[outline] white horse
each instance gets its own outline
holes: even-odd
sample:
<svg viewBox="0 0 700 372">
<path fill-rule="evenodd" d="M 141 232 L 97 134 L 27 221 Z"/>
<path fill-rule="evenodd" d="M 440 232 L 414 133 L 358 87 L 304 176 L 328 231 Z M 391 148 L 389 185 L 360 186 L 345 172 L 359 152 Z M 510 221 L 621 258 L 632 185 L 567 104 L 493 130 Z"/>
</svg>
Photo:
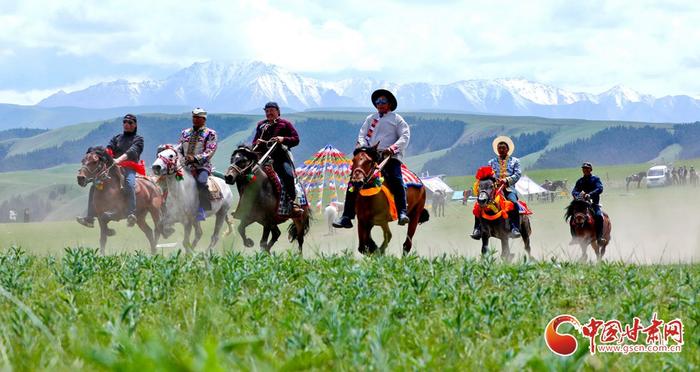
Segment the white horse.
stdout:
<svg viewBox="0 0 700 372">
<path fill-rule="evenodd" d="M 328 233 L 325 235 L 331 235 L 335 233 L 335 229 L 332 225 L 332 223 L 336 218 L 338 214 L 338 210 L 336 208 L 333 204 L 329 204 L 324 210 L 324 214 L 326 222 L 327 222 L 328 229 Z"/>
<path fill-rule="evenodd" d="M 195 178 L 191 173 L 189 167 L 185 166 L 184 159 L 172 145 L 164 145 L 162 150 L 157 154 L 157 158 L 152 165 L 152 170 L 156 176 L 161 176 L 161 180 L 165 185 L 164 190 L 167 194 L 165 205 L 166 210 L 161 220 L 162 226 L 166 227 L 176 223 L 182 223 L 184 227 L 184 234 L 183 245 L 188 252 L 192 252 L 202 236 L 202 229 L 195 217 L 198 205 L 198 191 Z M 225 235 L 230 234 L 232 230 L 228 212 L 233 203 L 233 195 L 230 189 L 223 179 L 210 176 L 210 182 L 215 182 L 223 195 L 221 199 L 211 201 L 211 210 L 205 212 L 207 217 L 216 215 L 215 226 L 208 249 L 210 254 L 219 239 L 219 235 L 223 222 L 226 222 L 228 227 Z M 195 235 L 191 245 L 188 239 L 193 226 L 195 230 Z M 165 237 L 173 232 L 164 227 L 163 232 Z"/>
</svg>

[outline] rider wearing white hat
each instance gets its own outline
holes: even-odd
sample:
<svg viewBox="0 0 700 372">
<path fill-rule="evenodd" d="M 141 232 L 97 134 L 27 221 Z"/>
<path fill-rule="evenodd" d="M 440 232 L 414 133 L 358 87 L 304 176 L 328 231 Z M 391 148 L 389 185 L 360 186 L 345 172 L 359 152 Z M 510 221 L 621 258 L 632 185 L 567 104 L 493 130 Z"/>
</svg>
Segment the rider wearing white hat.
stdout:
<svg viewBox="0 0 700 372">
<path fill-rule="evenodd" d="M 515 208 L 508 213 L 511 229 L 511 237 L 516 238 L 520 237 L 520 219 L 517 194 L 514 188 L 521 176 L 521 171 L 520 162 L 518 158 L 511 156 L 515 150 L 515 146 L 511 138 L 507 136 L 498 136 L 492 143 L 492 147 L 497 156 L 489 161 L 489 165 L 494 171 L 498 187 L 504 185 L 503 192 L 505 197 L 509 200 L 514 203 Z M 481 238 L 481 232 L 480 219 L 476 217 L 475 222 L 474 230 L 471 237 L 477 240 Z"/>
</svg>

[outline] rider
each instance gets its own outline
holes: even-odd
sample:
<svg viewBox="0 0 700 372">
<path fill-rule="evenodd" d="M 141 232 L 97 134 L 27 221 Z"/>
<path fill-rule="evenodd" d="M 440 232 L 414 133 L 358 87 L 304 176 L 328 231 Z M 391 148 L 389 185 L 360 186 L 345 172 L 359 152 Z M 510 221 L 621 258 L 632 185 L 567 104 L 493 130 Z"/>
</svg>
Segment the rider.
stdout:
<svg viewBox="0 0 700 372">
<path fill-rule="evenodd" d="M 114 158 L 114 162 L 118 165 L 126 161 L 137 163 L 143 150 L 144 144 L 143 137 L 137 134 L 137 118 L 132 114 L 126 114 L 123 119 L 123 133 L 114 136 L 107 147 L 108 151 L 111 151 Z M 127 200 L 127 225 L 131 227 L 136 223 L 136 199 L 135 195 L 136 173 L 134 169 L 125 165 L 122 169 L 125 181 L 123 189 Z M 86 217 L 76 217 L 77 222 L 87 227 L 93 227 L 96 212 L 93 205 L 94 183 L 89 190 L 88 208 Z"/>
<path fill-rule="evenodd" d="M 272 161 L 273 168 L 278 175 L 283 184 L 287 200 L 292 206 L 292 215 L 299 215 L 304 212 L 295 201 L 296 195 L 294 167 L 289 149 L 298 145 L 300 141 L 299 136 L 293 124 L 289 121 L 280 117 L 281 114 L 279 106 L 276 102 L 268 102 L 264 107 L 266 119 L 257 123 L 256 129 L 253 141 L 253 147 L 261 149 L 259 152 L 266 152 L 267 147 L 265 144 L 273 141 L 279 144 L 275 150 L 270 154 Z"/>
<path fill-rule="evenodd" d="M 594 213 L 594 218 L 596 233 L 596 237 L 599 245 L 603 245 L 607 242 L 603 237 L 603 214 L 599 204 L 600 195 L 603 191 L 603 184 L 599 177 L 592 175 L 592 164 L 589 162 L 584 162 L 581 167 L 583 175 L 576 183 L 571 193 L 572 197 L 591 201 L 591 208 Z M 575 239 L 572 240 L 570 244 L 576 244 Z M 574 237 L 573 228 L 572 226 L 572 238 Z"/>
<path fill-rule="evenodd" d="M 410 139 L 410 127 L 403 118 L 394 112 L 397 106 L 397 101 L 395 97 L 389 90 L 379 89 L 372 93 L 371 100 L 378 112 L 370 115 L 366 119 L 360 130 L 356 147 L 367 147 L 377 145 L 380 153 L 385 157 L 390 157 L 382 170 L 382 175 L 385 179 L 388 187 L 394 195 L 395 203 L 398 214 L 398 225 L 404 225 L 410 222 L 407 213 L 406 191 L 401 172 L 401 159 Z M 355 202 L 357 193 L 348 188 L 345 199 L 343 214 L 340 218 L 333 222 L 333 226 L 337 228 L 352 228 L 352 220 L 355 216 Z"/>
<path fill-rule="evenodd" d="M 488 164 L 493 170 L 497 179 L 496 182 L 496 187 L 504 186 L 503 191 L 504 196 L 513 203 L 516 208 L 508 212 L 511 229 L 510 238 L 518 238 L 521 236 L 519 228 L 520 224 L 520 214 L 518 206 L 519 205 L 516 191 L 513 186 L 517 183 L 521 176 L 520 162 L 518 158 L 511 156 L 515 148 L 513 141 L 508 136 L 499 136 L 493 141 L 492 146 L 493 150 L 498 156 L 490 160 Z M 476 240 L 481 239 L 481 223 L 480 218 L 475 218 L 474 229 L 471 237 Z"/>
<path fill-rule="evenodd" d="M 213 129 L 206 127 L 207 113 L 204 109 L 197 107 L 192 112 L 192 127 L 183 130 L 178 141 L 177 149 L 185 158 L 185 164 L 189 166 L 190 170 L 195 177 L 197 185 L 199 204 L 196 215 L 196 221 L 204 221 L 206 216 L 205 211 L 211 209 L 211 203 L 207 184 L 208 178 L 212 171 L 211 160 L 217 148 L 217 133 Z"/>
</svg>

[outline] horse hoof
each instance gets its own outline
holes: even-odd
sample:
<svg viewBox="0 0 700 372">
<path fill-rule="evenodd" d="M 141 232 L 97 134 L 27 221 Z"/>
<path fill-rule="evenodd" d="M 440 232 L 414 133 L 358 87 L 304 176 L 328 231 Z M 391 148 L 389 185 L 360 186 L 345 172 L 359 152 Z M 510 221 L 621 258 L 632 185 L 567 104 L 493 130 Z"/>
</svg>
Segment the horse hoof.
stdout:
<svg viewBox="0 0 700 372">
<path fill-rule="evenodd" d="M 163 229 L 162 233 L 163 237 L 167 239 L 170 236 L 175 232 L 175 229 L 171 227 L 167 227 Z"/>
<path fill-rule="evenodd" d="M 115 235 L 116 233 L 114 229 L 109 228 L 107 229 L 106 230 L 105 234 L 110 237 Z"/>
<path fill-rule="evenodd" d="M 252 239 L 248 238 L 247 237 L 244 241 L 244 246 L 248 248 L 253 247 L 254 245 L 254 241 Z"/>
</svg>

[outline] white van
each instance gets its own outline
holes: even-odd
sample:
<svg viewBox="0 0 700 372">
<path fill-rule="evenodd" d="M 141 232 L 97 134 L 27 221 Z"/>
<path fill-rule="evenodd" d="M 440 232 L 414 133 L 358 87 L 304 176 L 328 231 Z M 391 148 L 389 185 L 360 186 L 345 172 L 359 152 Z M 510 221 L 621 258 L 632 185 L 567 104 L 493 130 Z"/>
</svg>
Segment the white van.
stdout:
<svg viewBox="0 0 700 372">
<path fill-rule="evenodd" d="M 647 178 L 646 176 L 647 183 L 647 187 L 660 187 L 668 185 L 668 180 L 666 174 L 668 171 L 668 167 L 664 165 L 654 166 L 650 168 L 647 172 Z"/>
</svg>

